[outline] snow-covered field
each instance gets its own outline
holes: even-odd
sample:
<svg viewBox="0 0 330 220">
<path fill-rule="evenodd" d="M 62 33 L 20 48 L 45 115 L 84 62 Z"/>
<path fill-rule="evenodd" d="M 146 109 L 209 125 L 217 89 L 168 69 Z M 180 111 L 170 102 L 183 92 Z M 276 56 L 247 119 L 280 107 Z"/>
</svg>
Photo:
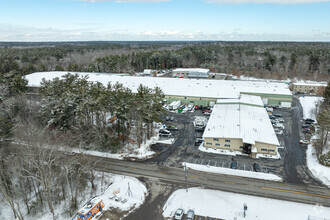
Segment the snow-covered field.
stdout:
<svg viewBox="0 0 330 220">
<path fill-rule="evenodd" d="M 315 149 L 313 148 L 312 144 L 309 144 L 307 150 L 306 154 L 307 154 L 306 158 L 307 162 L 307 165 L 309 169 L 315 177 L 319 179 L 324 184 L 330 187 L 330 167 L 328 167 L 324 166 L 319 163 L 315 153 Z"/>
<path fill-rule="evenodd" d="M 314 120 L 316 119 L 315 110 L 316 105 L 322 100 L 322 97 L 312 96 L 302 96 L 304 97 L 300 97 L 299 100 L 302 106 L 303 110 L 303 117 L 304 119 L 309 118 Z"/>
<path fill-rule="evenodd" d="M 140 206 L 144 201 L 147 195 L 147 190 L 144 184 L 140 182 L 135 178 L 124 176 L 105 173 L 102 181 L 102 172 L 95 172 L 95 181 L 94 183 L 96 187 L 96 191 L 92 191 L 89 183 L 85 191 L 86 192 L 81 192 L 78 199 L 79 203 L 79 208 L 82 208 L 91 198 L 95 197 L 100 199 L 104 201 L 104 206 L 103 210 L 116 209 L 123 211 L 127 211 L 131 212 Z M 55 206 L 55 212 L 58 218 L 62 220 L 69 220 L 73 217 L 63 213 L 65 209 L 66 210 L 69 206 L 67 201 Z M 52 219 L 52 216 L 48 209 L 45 205 L 44 212 L 40 212 L 36 215 L 24 216 L 26 220 L 47 220 Z M 9 220 L 14 219 L 12 212 L 9 206 L 4 203 L 0 201 L 0 219 Z M 22 202 L 21 206 L 23 209 L 23 213 L 26 213 L 25 207 Z M 131 194 L 128 193 L 128 183 L 131 190 Z M 116 201 L 115 198 L 120 198 L 121 201 Z M 128 200 L 124 203 L 120 202 L 125 199 Z M 114 197 L 115 193 L 117 195 Z"/>
<path fill-rule="evenodd" d="M 263 220 L 297 220 L 295 219 L 303 220 L 307 220 L 309 216 L 325 218 L 329 218 L 330 214 L 330 208 L 326 208 L 318 205 L 310 205 L 279 200 L 259 197 L 245 195 L 221 191 L 196 188 L 189 188 L 187 193 L 185 189 L 176 190 L 168 199 L 163 208 L 163 216 L 171 218 L 178 208 L 183 208 L 186 214 L 189 209 L 193 209 L 197 215 L 206 216 L 215 218 L 228 219 L 232 220 L 236 218 L 238 220 L 254 220 L 258 219 Z M 244 202 L 248 208 L 246 213 L 246 217 L 243 216 L 243 206 Z"/>
<path fill-rule="evenodd" d="M 183 167 L 186 164 L 187 167 L 194 170 L 197 170 L 205 172 L 216 173 L 221 174 L 238 176 L 245 177 L 260 179 L 270 180 L 275 181 L 282 181 L 283 179 L 275 174 L 258 172 L 249 171 L 241 170 L 226 168 L 212 166 L 195 164 L 189 163 L 183 163 Z"/>
</svg>

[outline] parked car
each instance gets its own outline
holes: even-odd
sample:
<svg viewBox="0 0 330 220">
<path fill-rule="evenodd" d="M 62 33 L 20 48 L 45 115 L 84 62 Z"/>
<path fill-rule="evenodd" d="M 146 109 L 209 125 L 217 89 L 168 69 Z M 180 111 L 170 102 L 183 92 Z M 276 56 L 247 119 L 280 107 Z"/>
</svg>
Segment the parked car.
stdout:
<svg viewBox="0 0 330 220">
<path fill-rule="evenodd" d="M 174 117 L 172 115 L 170 118 L 170 121 L 174 121 Z"/>
<path fill-rule="evenodd" d="M 308 121 L 314 123 L 315 121 L 315 120 L 308 118 L 307 117 L 305 121 Z"/>
<path fill-rule="evenodd" d="M 201 138 L 196 138 L 195 141 L 195 146 L 199 146 L 203 141 L 203 139 Z"/>
<path fill-rule="evenodd" d="M 300 139 L 299 144 L 310 144 L 310 141 L 306 140 L 301 140 Z"/>
<path fill-rule="evenodd" d="M 282 114 L 274 114 L 275 117 L 282 117 Z"/>
<path fill-rule="evenodd" d="M 195 131 L 200 132 L 204 132 L 205 128 L 206 127 L 197 126 L 196 128 L 195 126 Z"/>
<path fill-rule="evenodd" d="M 176 220 L 181 220 L 183 218 L 184 210 L 180 208 L 176 211 L 174 218 Z"/>
<path fill-rule="evenodd" d="M 278 122 L 284 123 L 286 121 L 282 118 L 278 118 L 278 120 L 277 118 Z"/>
<path fill-rule="evenodd" d="M 275 123 L 277 124 L 273 124 L 274 129 L 275 128 L 284 129 L 284 125 L 279 123 Z"/>
<path fill-rule="evenodd" d="M 195 110 L 198 110 L 200 108 L 198 107 L 200 106 L 196 105 L 194 106 Z"/>
<path fill-rule="evenodd" d="M 187 213 L 187 220 L 193 220 L 194 218 L 194 210 L 190 209 L 189 209 Z"/>
<path fill-rule="evenodd" d="M 304 124 L 303 123 L 302 128 L 310 128 L 310 124 Z"/>
<path fill-rule="evenodd" d="M 213 111 L 211 110 L 206 110 L 201 112 L 204 114 L 207 113 L 211 113 Z"/>
<path fill-rule="evenodd" d="M 311 133 L 311 130 L 309 128 L 305 128 L 302 132 L 306 134 L 307 133 Z"/>
<path fill-rule="evenodd" d="M 278 129 L 273 130 L 275 131 L 275 134 L 280 135 L 284 134 L 283 133 L 283 131 Z"/>
<path fill-rule="evenodd" d="M 159 133 L 159 137 L 172 137 L 174 136 L 170 133 L 171 134 Z"/>
<path fill-rule="evenodd" d="M 272 115 L 269 115 L 269 118 L 272 119 L 276 119 L 276 117 Z"/>
<path fill-rule="evenodd" d="M 166 116 L 165 120 L 168 121 L 170 120 L 170 117 L 168 116 Z"/>
<path fill-rule="evenodd" d="M 237 169 L 237 162 L 234 160 L 233 159 L 230 165 L 230 168 L 233 169 Z"/>
<path fill-rule="evenodd" d="M 160 129 L 159 132 L 159 133 L 164 134 L 170 134 L 172 133 L 168 130 L 164 129 Z"/>
<path fill-rule="evenodd" d="M 260 167 L 258 163 L 254 163 L 253 166 L 254 171 L 256 172 L 260 172 L 261 168 L 260 170 Z"/>
<path fill-rule="evenodd" d="M 173 125 L 168 125 L 167 128 L 167 130 L 171 131 L 175 131 L 178 130 L 177 126 Z"/>
</svg>

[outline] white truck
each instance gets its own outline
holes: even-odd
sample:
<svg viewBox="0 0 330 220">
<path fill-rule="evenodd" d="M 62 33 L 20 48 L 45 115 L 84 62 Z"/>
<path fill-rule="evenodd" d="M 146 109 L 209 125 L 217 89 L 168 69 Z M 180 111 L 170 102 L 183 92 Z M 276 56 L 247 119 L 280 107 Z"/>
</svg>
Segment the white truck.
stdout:
<svg viewBox="0 0 330 220">
<path fill-rule="evenodd" d="M 173 101 L 169 106 L 169 110 L 177 110 L 181 104 L 181 101 Z"/>
<path fill-rule="evenodd" d="M 191 111 L 194 107 L 194 103 L 190 102 L 188 105 L 188 110 Z"/>
</svg>

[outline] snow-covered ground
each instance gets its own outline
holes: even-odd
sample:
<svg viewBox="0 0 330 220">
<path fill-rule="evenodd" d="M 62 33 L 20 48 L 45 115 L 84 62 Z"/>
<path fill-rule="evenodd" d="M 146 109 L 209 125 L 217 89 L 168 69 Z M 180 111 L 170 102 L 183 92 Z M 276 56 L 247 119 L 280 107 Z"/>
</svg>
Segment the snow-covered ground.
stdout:
<svg viewBox="0 0 330 220">
<path fill-rule="evenodd" d="M 119 209 L 121 211 L 127 211 L 131 212 L 140 206 L 144 201 L 147 195 L 147 190 L 144 184 L 140 182 L 135 178 L 124 176 L 105 173 L 102 182 L 102 176 L 101 172 L 95 172 L 95 182 L 96 189 L 95 191 L 91 190 L 90 183 L 84 192 L 80 192 L 78 200 L 79 204 L 79 208 L 81 208 L 93 197 L 103 200 L 104 204 L 103 210 L 115 209 Z M 68 201 L 64 201 L 59 205 L 55 206 L 55 212 L 60 220 L 70 220 L 73 216 L 67 216 L 64 212 L 69 206 Z M 0 219 L 10 220 L 14 219 L 12 212 L 9 206 L 4 203 L 5 202 L 0 201 Z M 26 220 L 45 220 L 52 219 L 52 214 L 48 211 L 48 207 L 46 205 L 44 212 L 40 212 L 36 215 L 24 216 Z M 26 213 L 25 207 L 22 202 L 21 207 L 23 209 L 23 213 Z M 128 193 L 128 183 L 131 190 L 131 194 Z M 116 197 L 121 199 L 121 201 L 116 201 L 115 199 Z M 125 199 L 128 200 L 124 203 L 120 202 Z M 115 193 L 117 195 L 114 197 Z"/>
<path fill-rule="evenodd" d="M 258 179 L 262 179 L 274 181 L 282 181 L 283 179 L 275 174 L 258 172 L 249 171 L 234 169 L 205 165 L 196 164 L 188 163 L 183 163 L 183 167 L 186 164 L 187 167 L 194 170 L 198 170 L 200 171 L 214 173 L 237 176 L 246 177 Z"/>
<path fill-rule="evenodd" d="M 131 144 L 122 149 L 120 153 L 112 154 L 113 153 L 95 151 L 76 148 L 71 148 L 71 151 L 75 153 L 90 155 L 115 159 L 117 159 L 121 160 L 126 158 L 137 159 L 146 159 L 150 158 L 154 156 L 155 152 L 150 149 L 150 145 L 154 144 L 158 141 L 159 137 L 158 136 L 154 136 L 139 147 L 135 145 L 131 145 Z"/>
<path fill-rule="evenodd" d="M 218 154 L 234 156 L 239 155 L 248 156 L 248 155 L 241 152 L 242 151 L 237 151 L 231 150 L 221 149 L 205 148 L 202 143 L 199 147 L 198 149 L 203 152 Z M 281 158 L 279 152 L 278 154 L 278 151 L 276 155 L 266 154 L 258 154 L 257 153 L 256 158 L 266 158 L 275 159 L 279 159 Z"/>
<path fill-rule="evenodd" d="M 279 219 L 284 220 L 303 219 L 307 220 L 309 216 L 325 218 L 329 218 L 330 214 L 330 208 L 328 208 L 316 205 L 310 205 L 285 201 L 273 199 L 251 196 L 227 192 L 196 188 L 189 188 L 187 193 L 185 189 L 176 190 L 168 199 L 163 208 L 163 216 L 171 218 L 178 208 L 183 208 L 186 214 L 189 209 L 193 209 L 197 215 L 206 216 L 215 218 L 228 219 L 232 220 L 236 218 L 238 220 L 254 220 L 258 219 L 263 220 L 277 220 Z M 243 208 L 244 202 L 247 206 L 246 217 L 243 216 Z"/>
<path fill-rule="evenodd" d="M 307 156 L 306 155 L 307 165 L 312 174 L 324 184 L 330 187 L 330 167 L 327 167 L 320 164 L 317 159 L 314 147 L 310 144 L 309 144 L 306 152 Z M 310 118 L 315 120 L 315 105 L 319 103 L 322 99 L 322 97 L 300 97 L 299 100 L 302 106 L 303 110 L 304 118 Z M 315 140 L 315 136 L 311 138 Z"/>
<path fill-rule="evenodd" d="M 315 177 L 319 179 L 324 184 L 330 187 L 330 167 L 328 167 L 321 165 L 318 161 L 317 156 L 316 158 L 315 148 L 313 148 L 312 144 L 309 144 L 307 150 L 306 154 L 307 154 L 306 158 L 307 162 L 307 165 L 309 169 Z"/>
<path fill-rule="evenodd" d="M 316 119 L 315 108 L 318 103 L 322 100 L 322 97 L 314 96 L 302 96 L 304 97 L 300 97 L 299 100 L 302 106 L 303 110 L 303 117 L 304 119 L 309 118 L 314 120 Z"/>
</svg>

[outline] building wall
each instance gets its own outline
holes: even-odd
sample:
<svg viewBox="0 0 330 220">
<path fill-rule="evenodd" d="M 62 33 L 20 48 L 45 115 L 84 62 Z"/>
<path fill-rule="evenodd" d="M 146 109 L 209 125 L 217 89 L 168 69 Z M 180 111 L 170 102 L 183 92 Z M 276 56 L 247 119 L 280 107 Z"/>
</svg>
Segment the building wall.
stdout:
<svg viewBox="0 0 330 220">
<path fill-rule="evenodd" d="M 242 151 L 241 146 L 243 146 L 243 144 L 242 139 L 226 138 L 228 139 L 222 138 L 205 138 L 204 141 L 204 147 L 209 148 L 214 148 L 231 150 Z"/>
<path fill-rule="evenodd" d="M 204 141 L 204 147 L 207 148 L 213 148 L 230 150 L 241 151 L 243 146 L 243 144 L 242 139 L 224 138 L 205 138 Z M 256 144 L 251 146 L 257 148 L 257 153 L 269 154 L 276 155 L 277 151 L 277 146 L 275 145 L 267 144 L 259 142 L 256 142 Z"/>
<path fill-rule="evenodd" d="M 179 100 L 183 103 L 181 104 L 189 104 L 190 102 L 194 102 L 195 105 L 198 105 L 209 106 L 211 101 L 217 102 L 217 98 L 212 98 L 196 97 L 192 97 L 186 96 L 188 97 L 170 95 L 166 95 L 165 98 L 167 100 L 168 104 L 173 101 Z M 255 95 L 260 96 L 266 100 L 267 98 L 268 102 L 268 103 L 265 104 L 272 105 L 281 105 L 281 102 L 292 102 L 292 96 L 290 95 L 278 95 L 270 94 L 250 93 L 244 93 L 242 92 L 241 94 Z"/>
<path fill-rule="evenodd" d="M 257 141 L 255 145 L 254 145 L 257 149 L 258 153 L 270 154 L 275 155 L 276 155 L 277 151 L 277 147 L 278 146 L 269 144 L 258 142 Z"/>
<path fill-rule="evenodd" d="M 294 92 L 307 93 L 318 94 L 319 92 L 319 90 L 323 89 L 327 86 L 321 86 L 305 85 L 293 85 L 293 90 Z"/>
<path fill-rule="evenodd" d="M 190 102 L 194 102 L 195 105 L 198 105 L 209 106 L 210 102 L 212 101 L 216 101 L 216 99 L 209 98 L 197 97 L 192 97 L 174 96 L 165 96 L 165 100 L 167 100 L 167 104 L 169 104 L 173 101 L 175 101 L 180 100 L 182 104 L 186 104 L 186 105 L 190 103 Z"/>
<path fill-rule="evenodd" d="M 241 92 L 241 94 L 254 95 L 260 96 L 264 101 L 268 101 L 269 102 L 264 104 L 271 105 L 281 105 L 281 102 L 292 102 L 292 95 L 283 95 L 271 94 L 255 93 L 251 93 Z"/>
</svg>

